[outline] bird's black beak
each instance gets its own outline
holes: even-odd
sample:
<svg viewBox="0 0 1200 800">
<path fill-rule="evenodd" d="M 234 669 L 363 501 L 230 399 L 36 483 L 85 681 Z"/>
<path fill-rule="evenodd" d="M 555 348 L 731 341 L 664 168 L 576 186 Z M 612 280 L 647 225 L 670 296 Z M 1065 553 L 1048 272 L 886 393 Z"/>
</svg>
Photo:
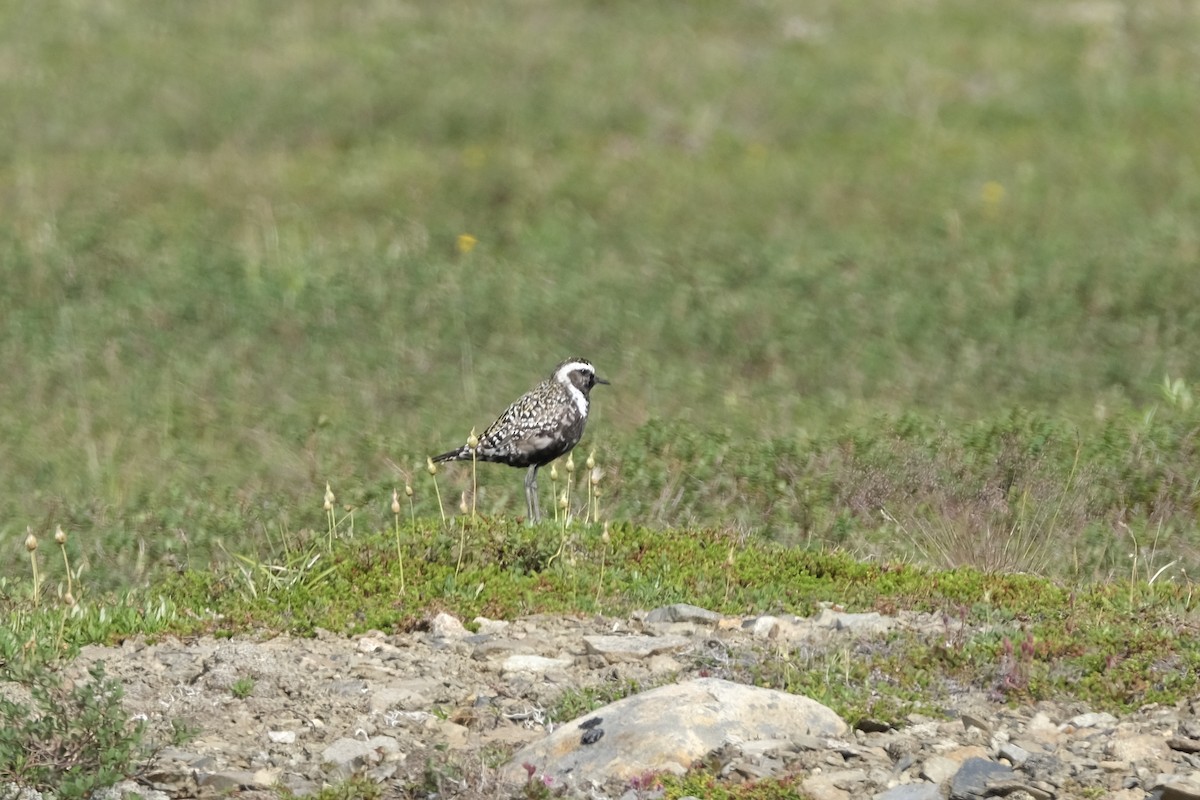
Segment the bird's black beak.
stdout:
<svg viewBox="0 0 1200 800">
<path fill-rule="evenodd" d="M 602 378 L 598 376 L 594 376 L 594 382 L 598 384 L 611 385 L 611 383 L 609 380 Z"/>
</svg>

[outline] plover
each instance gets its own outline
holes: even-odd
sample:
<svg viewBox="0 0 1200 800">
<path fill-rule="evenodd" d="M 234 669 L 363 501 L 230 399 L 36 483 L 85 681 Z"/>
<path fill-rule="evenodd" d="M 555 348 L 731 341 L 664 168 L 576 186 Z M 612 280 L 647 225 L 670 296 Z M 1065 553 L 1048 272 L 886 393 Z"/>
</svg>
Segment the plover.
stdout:
<svg viewBox="0 0 1200 800">
<path fill-rule="evenodd" d="M 537 472 L 540 467 L 567 453 L 577 445 L 583 433 L 590 407 L 590 390 L 597 384 L 609 384 L 608 380 L 598 377 L 592 363 L 582 358 L 569 358 L 560 363 L 549 377 L 510 405 L 479 437 L 474 456 L 476 460 L 504 464 L 515 467 L 528 467 L 525 483 L 528 516 L 533 523 L 540 520 L 537 486 Z M 468 444 L 432 458 L 434 462 L 470 460 L 473 453 Z"/>
</svg>

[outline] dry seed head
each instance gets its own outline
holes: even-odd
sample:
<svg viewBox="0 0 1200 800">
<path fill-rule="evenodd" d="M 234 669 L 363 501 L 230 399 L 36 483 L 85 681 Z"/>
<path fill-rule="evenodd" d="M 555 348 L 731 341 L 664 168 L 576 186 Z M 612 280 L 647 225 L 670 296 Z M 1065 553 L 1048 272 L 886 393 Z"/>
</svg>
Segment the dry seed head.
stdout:
<svg viewBox="0 0 1200 800">
<path fill-rule="evenodd" d="M 559 503 L 560 508 L 565 510 L 569 508 L 569 503 L 568 496 L 566 492 L 561 495 Z"/>
<path fill-rule="evenodd" d="M 27 528 L 28 534 L 24 544 L 28 552 L 32 552 L 36 550 L 38 546 L 38 542 L 36 537 L 28 527 Z"/>
<path fill-rule="evenodd" d="M 61 546 L 65 544 L 66 538 L 66 534 L 61 525 L 57 525 L 54 538 L 56 543 Z"/>
<path fill-rule="evenodd" d="M 592 467 L 590 474 L 590 482 L 593 487 L 598 485 L 603 475 L 603 470 L 598 467 Z"/>
<path fill-rule="evenodd" d="M 431 457 L 427 457 L 427 462 L 426 469 L 429 474 L 435 476 L 438 470 Z"/>
<path fill-rule="evenodd" d="M 573 454 L 569 454 L 565 463 L 566 472 L 573 473 L 575 468 L 575 464 L 573 458 Z"/>
<path fill-rule="evenodd" d="M 69 607 L 73 607 L 76 602 L 74 597 L 71 592 L 67 592 L 63 598 L 65 604 Z"/>
<path fill-rule="evenodd" d="M 405 489 L 405 493 L 407 497 L 411 498 L 413 495 L 413 489 L 411 485 L 406 481 Z"/>
<path fill-rule="evenodd" d="M 471 450 L 475 450 L 479 444 L 479 440 L 474 427 L 473 427 L 467 439 L 467 445 Z"/>
<path fill-rule="evenodd" d="M 394 514 L 399 514 L 401 509 L 398 492 L 394 487 L 393 494 L 391 504 L 391 509 Z"/>
<path fill-rule="evenodd" d="M 602 540 L 606 545 L 610 543 L 609 524 L 607 521 L 604 524 L 602 534 Z"/>
<path fill-rule="evenodd" d="M 467 493 L 463 492 L 461 495 L 460 504 L 459 508 L 461 513 L 465 515 L 469 511 L 470 507 L 468 502 Z"/>
<path fill-rule="evenodd" d="M 589 454 L 587 459 L 585 463 L 589 470 L 593 470 L 596 465 L 594 448 Z"/>
<path fill-rule="evenodd" d="M 559 477 L 556 464 L 552 462 L 550 472 L 550 480 L 556 483 Z"/>
</svg>

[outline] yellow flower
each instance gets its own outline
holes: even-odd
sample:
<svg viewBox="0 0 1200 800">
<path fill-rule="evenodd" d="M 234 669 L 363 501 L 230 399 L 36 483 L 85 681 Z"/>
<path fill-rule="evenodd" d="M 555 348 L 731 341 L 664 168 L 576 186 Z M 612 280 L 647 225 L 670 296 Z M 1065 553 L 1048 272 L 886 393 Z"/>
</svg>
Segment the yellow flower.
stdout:
<svg viewBox="0 0 1200 800">
<path fill-rule="evenodd" d="M 478 241 L 476 237 L 470 234 L 462 233 L 457 236 L 456 243 L 456 249 L 459 254 L 465 255 L 471 252 L 475 247 Z"/>
<path fill-rule="evenodd" d="M 993 216 L 997 214 L 1001 206 L 1004 202 L 1007 194 L 1005 187 L 1001 183 L 994 181 L 988 181 L 983 184 L 980 193 L 980 198 L 982 202 L 985 214 L 989 216 Z"/>
</svg>

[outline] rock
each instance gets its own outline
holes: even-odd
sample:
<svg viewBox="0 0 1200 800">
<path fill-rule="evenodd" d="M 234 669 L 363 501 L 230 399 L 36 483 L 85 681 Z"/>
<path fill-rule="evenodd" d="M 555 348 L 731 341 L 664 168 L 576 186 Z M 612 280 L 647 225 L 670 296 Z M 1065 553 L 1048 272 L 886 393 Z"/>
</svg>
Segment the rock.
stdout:
<svg viewBox="0 0 1200 800">
<path fill-rule="evenodd" d="M 511 625 L 510 622 L 502 620 L 493 620 L 480 616 L 474 619 L 473 622 L 477 629 L 479 634 L 491 636 L 503 634 Z"/>
<path fill-rule="evenodd" d="M 1200 800 L 1200 782 L 1190 777 L 1180 777 L 1168 775 L 1162 775 L 1152 784 L 1150 797 L 1156 800 Z"/>
<path fill-rule="evenodd" d="M 921 777 L 935 784 L 944 784 L 960 769 L 960 762 L 941 756 L 932 756 L 923 762 L 920 772 Z"/>
<path fill-rule="evenodd" d="M 829 709 L 808 698 L 707 677 L 662 687 L 620 700 L 566 724 L 541 741 L 519 751 L 501 771 L 503 780 L 510 785 L 521 785 L 527 777 L 522 764 L 530 764 L 559 783 L 583 787 L 614 779 L 627 780 L 649 771 L 665 771 L 681 774 L 693 763 L 720 749 L 726 742 L 786 738 L 803 735 L 841 736 L 848 726 Z"/>
<path fill-rule="evenodd" d="M 1166 757 L 1168 748 L 1166 740 L 1161 737 L 1149 734 L 1118 736 L 1107 743 L 1104 749 L 1106 755 L 1119 762 L 1135 762 Z"/>
<path fill-rule="evenodd" d="M 608 663 L 614 663 L 641 660 L 653 655 L 681 650 L 690 645 L 690 640 L 681 636 L 643 636 L 596 635 L 582 637 L 588 654 L 600 656 Z"/>
<path fill-rule="evenodd" d="M 368 698 L 368 710 L 379 713 L 394 709 L 407 710 L 415 710 L 429 707 L 436 697 L 435 693 L 439 686 L 438 682 L 430 679 L 417 678 L 394 682 L 390 685 L 370 692 Z"/>
<path fill-rule="evenodd" d="M 170 800 L 169 794 L 153 789 L 148 789 L 143 785 L 131 780 L 125 780 L 104 789 L 94 792 L 92 796 L 93 800 L 133 800 L 133 798 L 140 798 L 140 800 Z M 9 796 L 5 791 L 5 787 L 0 786 L 0 798 L 5 798 Z M 15 799 L 23 798 L 25 795 L 16 795 Z M 33 800 L 31 795 L 29 800 Z"/>
<path fill-rule="evenodd" d="M 536 646 L 537 640 L 523 640 L 504 638 L 487 638 L 475 645 L 471 653 L 471 658 L 477 661 L 482 661 L 502 659 L 514 654 L 536 654 L 537 650 Z"/>
<path fill-rule="evenodd" d="M 780 620 L 772 616 L 761 616 L 749 621 L 748 627 L 752 635 L 757 638 L 764 639 L 774 639 L 779 635 L 780 625 Z"/>
<path fill-rule="evenodd" d="M 324 749 L 321 755 L 322 762 L 336 775 L 344 778 L 352 775 L 360 769 L 380 763 L 387 757 L 393 757 L 399 753 L 399 744 L 395 738 L 384 736 L 374 736 L 367 740 L 348 738 L 340 738 Z"/>
<path fill-rule="evenodd" d="M 965 729 L 974 728 L 983 731 L 985 734 L 990 736 L 992 732 L 990 727 L 984 718 L 978 715 L 965 712 L 960 714 L 960 719 Z"/>
<path fill-rule="evenodd" d="M 940 788 L 932 782 L 897 786 L 884 792 L 873 795 L 872 800 L 943 800 Z"/>
<path fill-rule="evenodd" d="M 1007 780 L 1013 775 L 1012 768 L 978 757 L 974 757 L 966 760 L 952 778 L 950 784 L 950 800 L 974 800 L 988 796 L 989 783 L 998 779 Z"/>
<path fill-rule="evenodd" d="M 812 800 L 850 800 L 851 793 L 838 786 L 833 778 L 825 775 L 817 775 L 805 778 L 801 783 L 801 787 L 805 794 Z"/>
<path fill-rule="evenodd" d="M 877 612 L 859 613 L 837 612 L 826 607 L 812 621 L 814 625 L 859 634 L 876 634 L 886 632 L 895 626 L 895 620 L 883 616 Z"/>
<path fill-rule="evenodd" d="M 648 669 L 651 674 L 656 676 L 676 674 L 683 669 L 683 664 L 671 656 L 663 654 L 659 654 L 651 657 L 646 663 Z"/>
<path fill-rule="evenodd" d="M 267 789 L 278 783 L 279 769 L 253 771 L 245 770 L 230 770 L 207 774 L 198 779 L 198 785 L 204 788 L 220 792 L 232 792 L 244 789 Z"/>
<path fill-rule="evenodd" d="M 393 652 L 397 650 L 394 646 L 386 642 L 382 634 L 368 635 L 360 637 L 356 644 L 356 648 L 359 652 L 369 654 L 384 651 L 389 652 Z"/>
<path fill-rule="evenodd" d="M 278 744 L 293 744 L 296 740 L 296 732 L 283 730 L 282 731 L 268 730 L 267 735 L 270 742 Z"/>
<path fill-rule="evenodd" d="M 657 608 L 649 612 L 646 616 L 645 621 L 651 623 L 675 623 L 686 622 L 708 624 L 714 625 L 722 619 L 721 614 L 696 606 L 684 603 L 679 603 Z"/>
<path fill-rule="evenodd" d="M 1012 742 L 1007 742 L 1002 744 L 998 748 L 998 756 L 1007 760 L 1013 765 L 1018 767 L 1022 765 L 1029 759 L 1030 755 L 1029 751 Z"/>
<path fill-rule="evenodd" d="M 503 673 L 518 672 L 527 672 L 537 674 L 543 674 L 556 670 L 563 670 L 572 666 L 575 660 L 571 658 L 551 658 L 535 655 L 518 654 L 510 656 L 503 661 L 501 668 Z"/>
<path fill-rule="evenodd" d="M 1077 728 L 1107 727 L 1115 725 L 1117 721 L 1115 717 L 1105 712 L 1089 712 L 1072 717 L 1067 723 Z"/>
<path fill-rule="evenodd" d="M 1196 739 L 1180 736 L 1175 736 L 1167 740 L 1167 744 L 1170 749 L 1185 753 L 1200 753 L 1200 739 Z"/>
<path fill-rule="evenodd" d="M 435 638 L 450 639 L 460 639 L 468 636 L 469 632 L 457 618 L 442 611 L 436 615 L 430 623 L 430 632 Z"/>
</svg>

